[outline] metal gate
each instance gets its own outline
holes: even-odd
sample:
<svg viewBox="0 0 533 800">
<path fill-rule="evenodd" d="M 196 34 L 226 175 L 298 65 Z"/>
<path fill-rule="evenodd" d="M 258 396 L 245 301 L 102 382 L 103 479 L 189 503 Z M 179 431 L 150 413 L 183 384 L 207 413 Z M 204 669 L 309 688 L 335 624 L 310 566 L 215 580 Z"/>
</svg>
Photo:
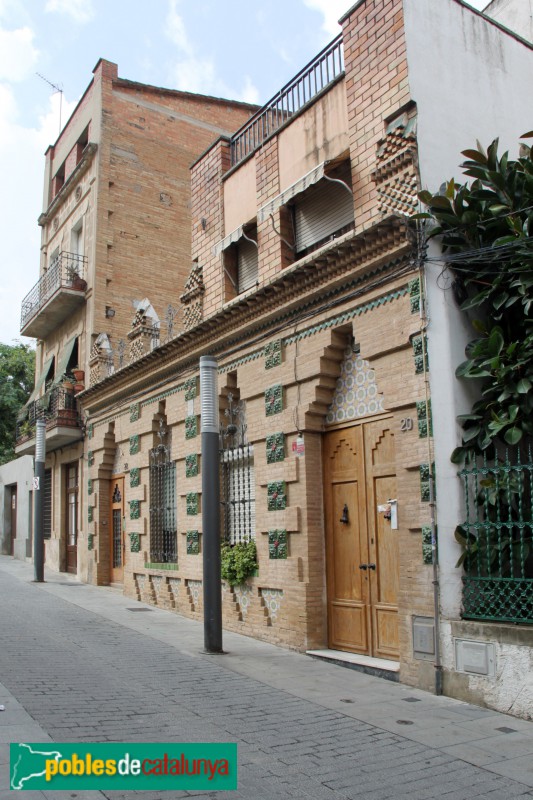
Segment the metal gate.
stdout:
<svg viewBox="0 0 533 800">
<path fill-rule="evenodd" d="M 150 481 L 150 561 L 156 563 L 177 563 L 176 490 L 176 477 L 175 462 L 170 460 L 170 450 L 168 446 L 162 443 L 150 451 L 149 477 Z"/>
</svg>

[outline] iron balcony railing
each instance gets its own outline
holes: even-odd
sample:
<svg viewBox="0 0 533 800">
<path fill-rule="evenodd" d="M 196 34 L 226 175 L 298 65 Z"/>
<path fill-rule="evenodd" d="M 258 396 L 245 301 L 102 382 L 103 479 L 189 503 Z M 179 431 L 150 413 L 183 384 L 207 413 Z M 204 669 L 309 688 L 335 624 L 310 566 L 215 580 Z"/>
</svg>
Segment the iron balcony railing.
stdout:
<svg viewBox="0 0 533 800">
<path fill-rule="evenodd" d="M 61 252 L 40 279 L 22 301 L 21 316 L 21 331 L 30 320 L 39 312 L 55 293 L 61 289 L 66 289 L 84 291 L 86 287 L 85 277 L 87 258 L 78 254 L 66 252 Z"/>
<path fill-rule="evenodd" d="M 246 123 L 230 138 L 231 166 L 236 165 L 256 149 L 272 134 L 343 73 L 344 69 L 343 42 L 341 33 L 327 46 Z"/>
<path fill-rule="evenodd" d="M 81 420 L 73 390 L 57 386 L 46 392 L 41 398 L 32 402 L 25 411 L 25 416 L 17 421 L 16 428 L 16 442 L 35 437 L 35 428 L 37 419 L 45 419 L 47 430 L 56 426 L 72 427 L 77 428 L 81 427 Z"/>
<path fill-rule="evenodd" d="M 531 447 L 526 452 L 505 453 L 503 457 L 490 463 L 486 458 L 474 465 L 466 467 L 459 473 L 463 481 L 465 497 L 466 521 L 456 530 L 456 537 L 463 547 L 462 562 L 465 574 L 463 578 L 463 618 L 470 619 L 533 624 L 533 464 Z"/>
</svg>

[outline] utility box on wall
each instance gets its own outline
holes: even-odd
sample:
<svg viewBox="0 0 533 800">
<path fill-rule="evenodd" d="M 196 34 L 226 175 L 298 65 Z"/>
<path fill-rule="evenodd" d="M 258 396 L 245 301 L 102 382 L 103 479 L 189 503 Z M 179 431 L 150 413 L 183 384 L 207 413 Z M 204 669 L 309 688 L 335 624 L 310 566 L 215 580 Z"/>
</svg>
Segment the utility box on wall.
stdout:
<svg viewBox="0 0 533 800">
<path fill-rule="evenodd" d="M 455 639 L 455 650 L 456 670 L 463 673 L 493 677 L 495 676 L 496 662 L 495 645 L 492 643 Z"/>
<path fill-rule="evenodd" d="M 415 658 L 425 660 L 434 660 L 435 656 L 435 626 L 434 619 L 429 617 L 414 616 L 412 620 L 413 630 L 413 654 Z"/>
</svg>

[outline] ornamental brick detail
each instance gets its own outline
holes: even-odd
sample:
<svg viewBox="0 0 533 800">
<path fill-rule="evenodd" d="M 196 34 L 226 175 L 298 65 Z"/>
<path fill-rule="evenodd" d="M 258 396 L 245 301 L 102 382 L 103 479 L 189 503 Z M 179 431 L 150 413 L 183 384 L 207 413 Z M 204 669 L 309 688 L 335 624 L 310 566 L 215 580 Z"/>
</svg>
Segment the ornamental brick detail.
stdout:
<svg viewBox="0 0 533 800">
<path fill-rule="evenodd" d="M 275 481 L 267 484 L 267 505 L 269 511 L 276 510 L 282 510 L 286 508 L 287 501 L 286 486 L 285 481 Z"/>
<path fill-rule="evenodd" d="M 185 419 L 185 438 L 190 439 L 195 438 L 198 434 L 198 426 L 197 415 L 187 416 Z"/>
<path fill-rule="evenodd" d="M 141 546 L 139 533 L 129 533 L 130 543 L 130 550 L 132 553 L 136 553 L 140 552 Z"/>
<path fill-rule="evenodd" d="M 274 529 L 268 531 L 269 557 L 271 559 L 287 559 L 288 553 L 288 538 L 287 531 L 283 529 Z"/>
<path fill-rule="evenodd" d="M 266 449 L 267 463 L 276 463 L 284 460 L 285 456 L 285 449 L 284 434 L 280 432 L 266 436 Z"/>
<path fill-rule="evenodd" d="M 200 536 L 198 530 L 188 530 L 186 533 L 186 547 L 188 555 L 198 555 L 200 551 Z"/>
<path fill-rule="evenodd" d="M 282 345 L 281 340 L 276 340 L 266 345 L 264 349 L 265 363 L 265 369 L 269 369 L 282 365 Z"/>
<path fill-rule="evenodd" d="M 139 435 L 135 434 L 135 435 L 130 436 L 129 445 L 129 451 L 130 455 L 134 455 L 138 453 L 140 449 L 140 439 Z"/>
<path fill-rule="evenodd" d="M 129 500 L 130 512 L 130 519 L 134 520 L 140 518 L 140 500 Z"/>
<path fill-rule="evenodd" d="M 198 454 L 195 453 L 186 455 L 185 460 L 185 471 L 186 477 L 196 477 L 199 473 L 199 463 Z"/>
<path fill-rule="evenodd" d="M 187 401 L 192 400 L 196 398 L 198 394 L 198 382 L 196 377 L 186 381 L 184 385 L 185 399 Z"/>
<path fill-rule="evenodd" d="M 192 516 L 197 515 L 199 510 L 199 494 L 196 492 L 191 492 L 186 495 L 186 511 L 187 515 Z"/>
<path fill-rule="evenodd" d="M 283 388 L 281 384 L 278 384 L 269 388 L 265 392 L 265 410 L 266 416 L 271 416 L 280 413 L 283 409 Z"/>
<path fill-rule="evenodd" d="M 130 468 L 130 488 L 137 488 L 140 484 L 140 468 Z"/>
</svg>

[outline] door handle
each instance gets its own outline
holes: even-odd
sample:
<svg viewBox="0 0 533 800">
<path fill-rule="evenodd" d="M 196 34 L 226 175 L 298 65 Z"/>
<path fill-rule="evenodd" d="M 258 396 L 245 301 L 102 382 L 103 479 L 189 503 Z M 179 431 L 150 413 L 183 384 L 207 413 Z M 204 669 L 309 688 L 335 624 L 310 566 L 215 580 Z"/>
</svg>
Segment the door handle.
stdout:
<svg viewBox="0 0 533 800">
<path fill-rule="evenodd" d="M 365 564 L 360 564 L 359 567 L 360 570 L 364 570 L 366 571 L 369 565 Z"/>
<path fill-rule="evenodd" d="M 374 563 L 369 563 L 367 566 L 369 567 L 367 568 L 375 571 L 376 569 L 376 564 Z"/>
</svg>

